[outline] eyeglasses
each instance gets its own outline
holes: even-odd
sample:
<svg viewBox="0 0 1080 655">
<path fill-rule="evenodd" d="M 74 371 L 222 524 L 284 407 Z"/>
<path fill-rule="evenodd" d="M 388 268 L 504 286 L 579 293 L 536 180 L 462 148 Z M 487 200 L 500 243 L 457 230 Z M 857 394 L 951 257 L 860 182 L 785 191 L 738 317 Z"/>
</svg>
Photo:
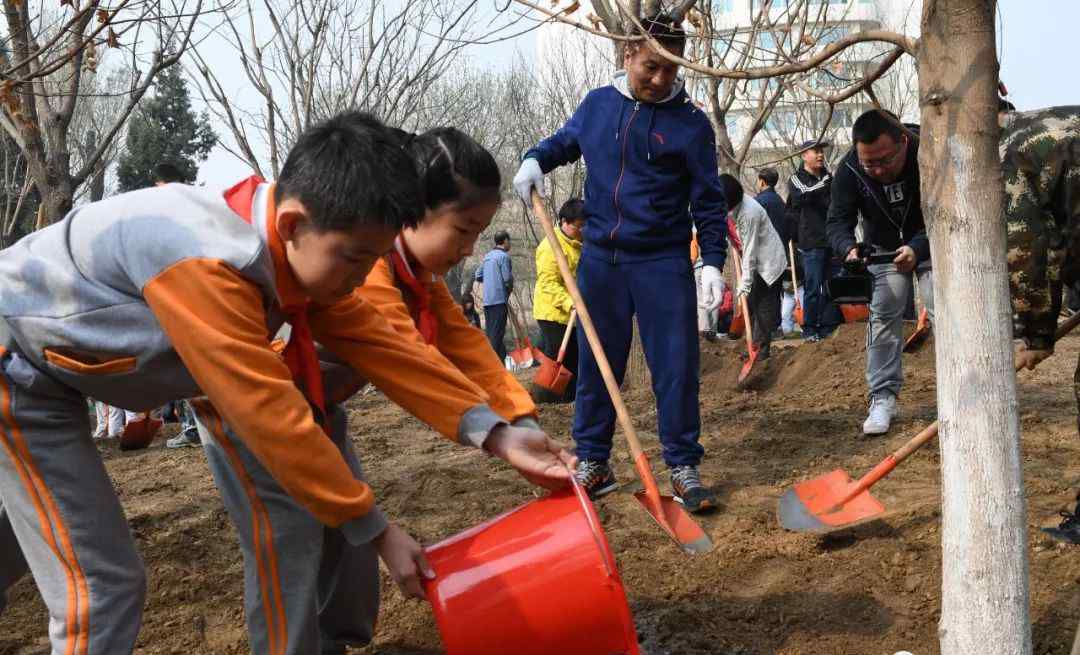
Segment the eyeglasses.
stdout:
<svg viewBox="0 0 1080 655">
<path fill-rule="evenodd" d="M 864 170 L 875 169 L 882 169 L 887 168 L 896 162 L 897 158 L 902 154 L 905 141 L 901 141 L 897 145 L 892 154 L 882 158 L 871 160 L 867 160 L 859 159 L 859 164 Z"/>
</svg>

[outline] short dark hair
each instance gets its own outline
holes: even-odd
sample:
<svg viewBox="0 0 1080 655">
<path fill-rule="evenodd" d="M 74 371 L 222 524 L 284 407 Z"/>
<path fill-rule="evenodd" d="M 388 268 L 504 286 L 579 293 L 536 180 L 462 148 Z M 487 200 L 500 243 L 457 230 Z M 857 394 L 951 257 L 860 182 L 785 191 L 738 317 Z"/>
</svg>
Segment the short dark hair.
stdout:
<svg viewBox="0 0 1080 655">
<path fill-rule="evenodd" d="M 178 167 L 173 164 L 166 162 L 157 164 L 153 167 L 151 176 L 152 180 L 155 184 L 165 183 L 186 182 L 184 176 L 181 172 Z"/>
<path fill-rule="evenodd" d="M 452 201 L 462 207 L 471 207 L 481 203 L 500 200 L 501 176 L 497 163 L 489 151 L 465 133 L 453 127 L 438 127 L 418 135 L 398 130 L 393 131 L 401 138 L 403 147 L 412 155 L 416 163 L 422 187 L 425 207 L 431 210 Z"/>
<path fill-rule="evenodd" d="M 999 113 L 1006 112 L 1012 112 L 1016 111 L 1015 105 L 1011 102 L 1003 98 L 999 98 L 998 111 Z"/>
<path fill-rule="evenodd" d="M 734 176 L 725 173 L 719 176 L 719 180 L 724 193 L 726 202 L 729 208 L 739 204 L 743 200 L 744 192 L 742 185 Z"/>
<path fill-rule="evenodd" d="M 666 48 L 680 53 L 684 51 L 687 37 L 685 30 L 675 20 L 673 16 L 661 11 L 652 16 L 643 18 L 641 23 L 646 33 Z"/>
<path fill-rule="evenodd" d="M 886 134 L 891 137 L 893 141 L 899 142 L 903 134 L 899 119 L 895 114 L 886 110 L 876 109 L 870 109 L 858 117 L 852 126 L 852 136 L 853 142 L 867 144 L 875 142 L 881 135 Z"/>
<path fill-rule="evenodd" d="M 501 230 L 494 235 L 494 242 L 496 246 L 500 246 L 506 243 L 510 240 L 510 235 L 506 230 Z"/>
<path fill-rule="evenodd" d="M 757 178 L 764 181 L 768 187 L 773 187 L 779 182 L 779 174 L 773 167 L 766 167 L 758 170 Z"/>
<path fill-rule="evenodd" d="M 414 227 L 424 211 L 419 177 L 412 157 L 404 151 L 395 135 L 373 115 L 357 111 L 346 111 L 305 130 L 291 149 L 277 179 L 274 200 L 279 203 L 286 198 L 295 198 L 304 205 L 314 225 L 321 230 L 348 230 L 358 225 L 377 225 L 399 230 L 404 227 Z"/>
<path fill-rule="evenodd" d="M 584 207 L 585 203 L 581 198 L 571 198 L 564 202 L 558 213 L 559 221 L 573 221 L 585 219 Z"/>
</svg>

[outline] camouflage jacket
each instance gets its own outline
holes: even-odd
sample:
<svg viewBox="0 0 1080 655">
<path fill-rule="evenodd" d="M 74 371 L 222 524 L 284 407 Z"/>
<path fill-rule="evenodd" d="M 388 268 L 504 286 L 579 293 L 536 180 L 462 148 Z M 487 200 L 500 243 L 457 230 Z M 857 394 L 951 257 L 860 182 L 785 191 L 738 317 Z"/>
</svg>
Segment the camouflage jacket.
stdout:
<svg viewBox="0 0 1080 655">
<path fill-rule="evenodd" d="M 1008 262 L 1014 321 L 1014 336 L 1025 340 L 1030 348 L 1052 350 L 1057 318 L 1060 310 L 1062 285 L 1074 283 L 1080 276 L 1080 235 L 1080 106 L 1050 108 L 1011 115 L 1001 134 L 1000 148 L 1005 195 L 1004 209 L 1007 222 Z"/>
</svg>

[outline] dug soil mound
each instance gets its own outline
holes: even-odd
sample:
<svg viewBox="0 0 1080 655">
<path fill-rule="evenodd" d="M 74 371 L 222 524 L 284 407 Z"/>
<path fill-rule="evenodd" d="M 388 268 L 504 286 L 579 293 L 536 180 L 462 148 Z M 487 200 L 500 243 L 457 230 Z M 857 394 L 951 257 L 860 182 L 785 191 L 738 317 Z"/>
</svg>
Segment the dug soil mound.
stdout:
<svg viewBox="0 0 1080 655">
<path fill-rule="evenodd" d="M 598 502 L 599 514 L 618 561 L 644 652 L 650 655 L 889 655 L 900 650 L 926 655 L 939 653 L 936 631 L 940 605 L 940 479 L 937 443 L 932 442 L 873 489 L 889 512 L 884 519 L 827 537 L 784 532 L 775 519 L 777 498 L 795 482 L 840 468 L 858 477 L 935 418 L 933 345 L 904 358 L 906 379 L 898 419 L 889 435 L 867 440 L 859 430 L 866 411 L 863 348 L 866 327 L 855 324 L 820 344 L 779 341 L 751 390 L 736 390 L 742 342 L 703 344 L 701 410 L 704 478 L 718 489 L 724 507 L 699 520 L 717 548 L 699 557 L 686 557 L 653 523 L 629 493 L 637 487 L 624 442 L 617 435 L 613 461 L 623 488 Z M 199 450 L 167 451 L 159 440 L 147 451 L 120 454 L 112 444 L 101 450 L 127 512 L 151 579 L 138 653 L 246 653 L 241 594 L 242 569 L 233 533 Z M 437 541 L 533 498 L 535 492 L 506 466 L 478 452 L 444 442 L 377 393 L 348 403 L 354 440 L 383 509 L 425 544 Z M 1057 511 L 1070 503 L 1080 478 L 1080 454 L 1071 381 L 1080 341 L 1073 336 L 1037 372 L 1020 374 L 1021 412 L 1031 560 L 1032 620 L 1036 654 L 1067 655 L 1080 615 L 1080 548 L 1062 548 L 1044 538 L 1037 528 L 1057 523 Z M 389 655 L 433 655 L 442 652 L 428 605 L 404 599 L 383 573 L 384 598 L 375 643 L 357 653 Z M 0 655 L 46 653 L 46 614 L 31 580 L 18 583 L 0 620 Z M 656 409 L 649 389 L 630 389 L 626 401 L 663 487 L 669 485 L 656 436 Z M 573 405 L 543 405 L 540 419 L 552 433 L 568 441 Z"/>
</svg>

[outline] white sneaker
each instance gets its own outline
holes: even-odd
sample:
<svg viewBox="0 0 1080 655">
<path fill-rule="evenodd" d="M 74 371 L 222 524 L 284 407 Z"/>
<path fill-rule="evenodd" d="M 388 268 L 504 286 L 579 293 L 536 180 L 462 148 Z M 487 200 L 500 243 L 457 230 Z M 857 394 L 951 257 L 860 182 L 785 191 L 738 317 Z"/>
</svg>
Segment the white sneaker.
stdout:
<svg viewBox="0 0 1080 655">
<path fill-rule="evenodd" d="M 882 393 L 872 397 L 867 418 L 863 425 L 863 431 L 865 435 L 880 435 L 888 432 L 892 421 L 897 415 L 896 397 L 888 393 Z"/>
</svg>

